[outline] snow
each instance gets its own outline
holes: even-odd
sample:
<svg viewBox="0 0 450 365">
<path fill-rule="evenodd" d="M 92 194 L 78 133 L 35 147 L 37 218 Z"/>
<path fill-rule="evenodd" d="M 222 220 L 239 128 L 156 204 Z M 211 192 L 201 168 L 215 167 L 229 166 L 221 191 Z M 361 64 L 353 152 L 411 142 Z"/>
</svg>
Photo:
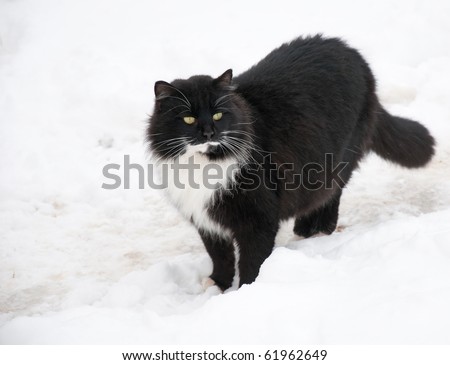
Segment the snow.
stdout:
<svg viewBox="0 0 450 365">
<path fill-rule="evenodd" d="M 450 344 L 450 269 L 450 75 L 450 2 L 413 0 L 365 2 L 232 1 L 222 2 L 77 1 L 0 1 L 0 344 L 276 344 L 297 343 L 352 344 Z M 231 66 L 238 75 L 273 48 L 299 35 L 319 33 L 343 37 L 369 60 L 378 80 L 380 98 L 391 112 L 422 121 L 438 140 L 437 154 L 429 166 L 419 170 L 407 170 L 388 163 L 373 155 L 367 157 L 343 194 L 339 224 L 342 230 L 330 236 L 301 240 L 292 234 L 292 222 L 285 222 L 277 238 L 277 245 L 254 284 L 222 293 L 214 287 L 203 290 L 202 281 L 213 268 L 194 228 L 165 201 L 163 192 L 152 188 L 138 189 L 137 171 L 132 171 L 133 183 L 130 189 L 102 190 L 102 167 L 108 163 L 122 164 L 127 153 L 132 163 L 146 164 L 148 160 L 143 139 L 147 115 L 151 113 L 154 82 L 202 73 L 218 76 Z"/>
</svg>

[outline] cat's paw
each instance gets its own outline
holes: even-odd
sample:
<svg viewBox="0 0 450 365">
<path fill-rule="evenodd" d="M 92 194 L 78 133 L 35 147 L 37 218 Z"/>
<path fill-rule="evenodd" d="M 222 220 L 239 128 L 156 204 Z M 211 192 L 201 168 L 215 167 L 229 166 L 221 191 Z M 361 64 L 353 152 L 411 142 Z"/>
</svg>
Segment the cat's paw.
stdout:
<svg viewBox="0 0 450 365">
<path fill-rule="evenodd" d="M 338 226 L 337 227 L 335 231 L 338 232 L 342 232 L 348 227 L 340 225 Z"/>
<path fill-rule="evenodd" d="M 209 277 L 202 279 L 202 286 L 205 291 L 209 288 L 215 286 L 217 286 L 215 281 Z"/>
</svg>

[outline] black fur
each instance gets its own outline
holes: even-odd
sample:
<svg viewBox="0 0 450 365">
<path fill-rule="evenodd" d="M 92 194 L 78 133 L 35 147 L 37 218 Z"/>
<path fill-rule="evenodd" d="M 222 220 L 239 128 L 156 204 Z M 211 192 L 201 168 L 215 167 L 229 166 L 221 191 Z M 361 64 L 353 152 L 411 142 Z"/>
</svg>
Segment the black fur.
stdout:
<svg viewBox="0 0 450 365">
<path fill-rule="evenodd" d="M 230 131 L 240 142 L 234 145 L 241 164 L 236 183 L 230 193 L 225 193 L 207 207 L 209 216 L 232 234 L 220 236 L 198 227 L 205 246 L 213 261 L 214 269 L 211 277 L 223 290 L 231 286 L 234 274 L 234 241 L 239 249 L 239 264 L 240 285 L 253 282 L 257 276 L 261 265 L 271 252 L 281 220 L 296 217 L 294 230 L 296 234 L 308 237 L 320 232 L 331 234 L 336 228 L 341 192 L 361 158 L 370 150 L 389 160 L 410 168 L 424 166 L 434 154 L 434 139 L 421 124 L 407 119 L 391 116 L 381 106 L 375 93 L 375 81 L 368 65 L 357 51 L 338 39 L 325 39 L 320 36 L 297 39 L 276 49 L 253 67 L 233 80 L 230 70 L 217 79 L 206 76 L 195 76 L 187 80 L 176 80 L 170 84 L 159 82 L 155 84 L 156 102 L 148 132 L 153 154 L 162 159 L 173 158 L 184 153 L 187 145 L 203 143 L 208 140 L 218 141 Z M 207 154 L 211 160 L 220 160 L 237 154 L 235 149 L 211 147 Z M 190 140 L 174 149 L 164 141 L 183 135 Z M 185 115 L 194 115 L 197 119 L 196 125 L 188 125 L 181 120 Z M 224 112 L 221 122 L 214 123 L 210 117 L 218 111 Z M 303 184 L 292 184 L 300 179 Z"/>
</svg>

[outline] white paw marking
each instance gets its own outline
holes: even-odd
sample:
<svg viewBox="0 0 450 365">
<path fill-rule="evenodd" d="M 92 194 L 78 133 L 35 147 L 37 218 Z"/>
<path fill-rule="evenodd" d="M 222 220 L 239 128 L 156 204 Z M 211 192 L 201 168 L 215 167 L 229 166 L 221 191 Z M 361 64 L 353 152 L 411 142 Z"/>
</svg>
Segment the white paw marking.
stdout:
<svg viewBox="0 0 450 365">
<path fill-rule="evenodd" d="M 215 286 L 216 284 L 214 280 L 208 277 L 209 278 L 204 278 L 202 281 L 202 286 L 204 290 L 206 290 L 211 287 Z"/>
</svg>

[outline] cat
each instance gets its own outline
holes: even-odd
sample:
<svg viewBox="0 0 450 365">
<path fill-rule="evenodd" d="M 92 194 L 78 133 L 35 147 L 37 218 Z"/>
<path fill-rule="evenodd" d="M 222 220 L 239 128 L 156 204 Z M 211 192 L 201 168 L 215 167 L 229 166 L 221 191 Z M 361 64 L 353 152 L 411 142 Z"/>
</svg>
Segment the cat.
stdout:
<svg viewBox="0 0 450 365">
<path fill-rule="evenodd" d="M 331 234 L 336 228 L 342 191 L 362 157 L 370 151 L 390 161 L 409 168 L 425 166 L 433 157 L 435 141 L 427 129 L 418 122 L 391 115 L 382 107 L 376 95 L 376 83 L 368 64 L 357 51 L 338 38 L 328 38 L 319 35 L 299 38 L 282 45 L 244 73 L 234 78 L 230 69 L 217 78 L 202 75 L 168 82 L 155 82 L 155 106 L 146 132 L 152 156 L 161 164 L 169 165 L 168 197 L 196 227 L 213 264 L 213 270 L 210 279 L 223 291 L 232 286 L 237 265 L 240 285 L 254 283 L 262 264 L 271 253 L 280 222 L 295 217 L 294 233 L 307 238 L 319 233 Z M 199 180 L 214 169 L 215 185 L 207 187 Z M 174 169 L 174 165 L 193 166 L 193 171 Z"/>
</svg>

